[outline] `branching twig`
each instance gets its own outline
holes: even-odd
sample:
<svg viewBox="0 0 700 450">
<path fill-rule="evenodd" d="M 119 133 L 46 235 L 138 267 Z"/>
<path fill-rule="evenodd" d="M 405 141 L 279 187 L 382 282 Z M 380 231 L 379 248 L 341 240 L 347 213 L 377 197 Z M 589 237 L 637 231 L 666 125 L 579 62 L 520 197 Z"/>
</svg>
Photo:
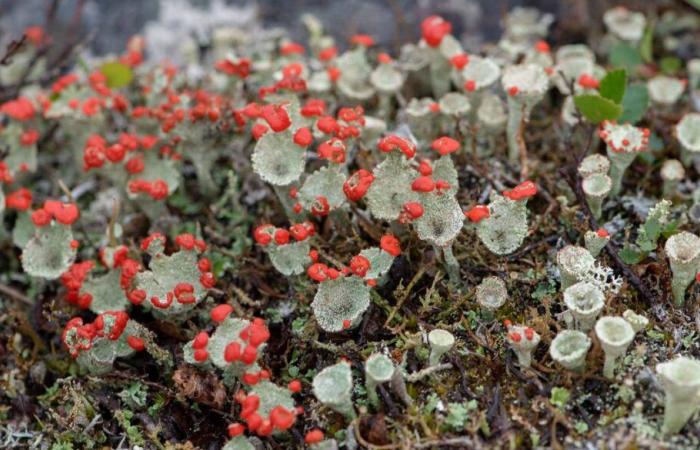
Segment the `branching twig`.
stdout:
<svg viewBox="0 0 700 450">
<path fill-rule="evenodd" d="M 453 365 L 450 363 L 445 363 L 425 368 L 417 372 L 407 375 L 406 380 L 411 383 L 416 382 L 434 373 L 444 370 L 449 370 L 453 368 Z"/>
<path fill-rule="evenodd" d="M 403 304 L 404 301 L 408 298 L 409 294 L 418 280 L 425 274 L 427 270 L 427 266 L 423 265 L 419 270 L 414 276 L 407 286 L 402 294 L 401 298 L 399 299 L 386 320 L 383 327 L 387 327 L 396 314 Z"/>
</svg>

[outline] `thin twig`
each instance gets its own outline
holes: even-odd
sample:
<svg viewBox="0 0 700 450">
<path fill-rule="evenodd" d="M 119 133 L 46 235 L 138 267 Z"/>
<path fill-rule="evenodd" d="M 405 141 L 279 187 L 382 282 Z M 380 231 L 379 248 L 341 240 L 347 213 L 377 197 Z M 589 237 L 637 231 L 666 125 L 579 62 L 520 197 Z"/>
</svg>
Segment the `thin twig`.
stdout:
<svg viewBox="0 0 700 450">
<path fill-rule="evenodd" d="M 13 299 L 21 302 L 29 306 L 33 306 L 34 302 L 28 297 L 22 293 L 15 289 L 11 287 L 4 284 L 0 283 L 0 293 L 4 294 Z"/>
<path fill-rule="evenodd" d="M 262 305 L 261 301 L 255 301 L 250 298 L 245 291 L 234 285 L 229 285 L 230 288 L 236 295 L 239 298 L 240 302 L 248 306 L 255 307 L 261 307 Z"/>
<path fill-rule="evenodd" d="M 74 201 L 72 193 L 61 179 L 58 179 L 58 184 L 61 189 L 64 193 L 68 200 L 68 202 L 73 203 Z"/>
<path fill-rule="evenodd" d="M 384 324 L 384 327 L 387 327 L 396 314 L 403 304 L 403 303 L 408 297 L 412 289 L 416 283 L 426 272 L 427 266 L 423 265 L 419 270 L 414 276 L 404 291 L 401 297 L 397 302 L 395 306 L 392 310 Z"/>
<path fill-rule="evenodd" d="M 23 48 L 27 38 L 26 34 L 23 34 L 19 40 L 13 40 L 8 44 L 6 48 L 5 53 L 0 60 L 0 65 L 9 65 L 12 61 L 12 57 Z"/>
<path fill-rule="evenodd" d="M 464 436 L 452 438 L 435 440 L 435 439 L 423 441 L 412 444 L 411 448 L 416 449 L 436 447 L 434 448 L 455 447 L 460 447 L 473 449 L 480 448 L 471 437 Z"/>
</svg>

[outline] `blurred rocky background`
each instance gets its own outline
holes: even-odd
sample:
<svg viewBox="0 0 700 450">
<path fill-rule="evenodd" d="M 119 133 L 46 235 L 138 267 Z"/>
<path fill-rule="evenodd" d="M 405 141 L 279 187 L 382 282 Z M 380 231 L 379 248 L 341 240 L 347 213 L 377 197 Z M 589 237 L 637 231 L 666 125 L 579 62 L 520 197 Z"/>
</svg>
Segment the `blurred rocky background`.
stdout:
<svg viewBox="0 0 700 450">
<path fill-rule="evenodd" d="M 301 15 L 308 13 L 314 14 L 336 38 L 341 49 L 353 33 L 371 34 L 383 47 L 396 48 L 400 42 L 417 39 L 420 20 L 431 14 L 438 14 L 452 21 L 456 35 L 460 36 L 467 49 L 476 49 L 483 40 L 495 40 L 501 33 L 500 20 L 505 12 L 515 6 L 533 6 L 556 16 L 552 37 L 562 43 L 579 41 L 599 23 L 599 17 L 605 9 L 614 4 L 622 4 L 645 11 L 666 4 L 670 6 L 678 1 L 662 0 L 613 1 L 609 0 L 261 0 L 257 1 L 245 0 L 0 0 L 0 44 L 4 45 L 12 39 L 16 39 L 27 25 L 44 25 L 55 39 L 75 40 L 81 42 L 96 55 L 115 53 L 123 49 L 129 36 L 140 33 L 147 38 L 150 57 L 166 57 L 177 61 L 181 44 L 186 37 L 192 37 L 199 43 L 212 29 L 223 25 L 240 27 L 252 33 L 257 29 L 279 27 L 288 31 L 294 39 L 303 41 L 305 35 Z"/>
</svg>

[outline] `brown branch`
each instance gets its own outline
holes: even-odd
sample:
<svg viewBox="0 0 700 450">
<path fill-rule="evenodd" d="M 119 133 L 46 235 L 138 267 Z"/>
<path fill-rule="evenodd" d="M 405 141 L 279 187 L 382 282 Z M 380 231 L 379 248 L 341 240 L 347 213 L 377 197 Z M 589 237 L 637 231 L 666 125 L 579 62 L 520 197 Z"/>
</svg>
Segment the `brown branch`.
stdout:
<svg viewBox="0 0 700 450">
<path fill-rule="evenodd" d="M 5 86 L 0 86 L 0 103 L 15 98 L 23 87 L 31 82 L 35 82 L 41 85 L 48 85 L 61 75 L 65 69 L 69 67 L 72 63 L 69 59 L 74 50 L 81 41 L 78 35 L 79 27 L 85 3 L 85 0 L 79 0 L 76 5 L 71 21 L 69 32 L 63 47 L 55 52 L 51 51 L 55 48 L 45 42 L 34 53 L 19 79 L 17 83 Z M 29 78 L 35 66 L 44 56 L 47 56 L 46 68 L 47 66 L 46 74 L 39 79 L 34 80 Z M 47 26 L 52 25 L 55 17 L 59 1 L 54 0 L 49 7 L 46 20 Z M 55 56 L 48 58 L 50 51 Z M 22 42 L 27 38 L 23 35 Z"/>
<path fill-rule="evenodd" d="M 9 65 L 12 61 L 12 57 L 21 50 L 26 42 L 27 37 L 23 34 L 19 40 L 13 40 L 8 44 L 6 48 L 5 53 L 0 60 L 0 65 Z"/>
<path fill-rule="evenodd" d="M 28 297 L 22 293 L 15 289 L 11 287 L 4 284 L 0 283 L 0 293 L 4 294 L 13 299 L 25 304 L 29 306 L 33 306 L 34 302 Z"/>
</svg>

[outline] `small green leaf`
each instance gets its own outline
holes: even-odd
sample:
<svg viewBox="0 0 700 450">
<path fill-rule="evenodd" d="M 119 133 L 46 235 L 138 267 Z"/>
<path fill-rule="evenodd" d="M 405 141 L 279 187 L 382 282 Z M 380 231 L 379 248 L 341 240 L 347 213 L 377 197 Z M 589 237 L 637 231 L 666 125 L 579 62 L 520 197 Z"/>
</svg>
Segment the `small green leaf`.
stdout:
<svg viewBox="0 0 700 450">
<path fill-rule="evenodd" d="M 639 50 L 641 56 L 644 62 L 649 63 L 653 63 L 653 46 L 654 24 L 650 23 L 647 27 L 640 43 Z"/>
<path fill-rule="evenodd" d="M 565 388 L 559 387 L 554 387 L 551 391 L 550 399 L 550 403 L 555 406 L 559 408 L 563 408 L 569 400 L 571 395 L 569 391 Z"/>
<path fill-rule="evenodd" d="M 107 79 L 106 83 L 109 88 L 120 88 L 129 84 L 133 77 L 132 70 L 126 65 L 116 61 L 111 62 L 107 62 L 100 67 L 100 70 Z"/>
<path fill-rule="evenodd" d="M 690 5 L 699 10 L 700 10 L 700 0 L 686 0 Z"/>
<path fill-rule="evenodd" d="M 679 225 L 681 225 L 681 219 L 676 219 L 670 221 L 664 225 L 661 234 L 664 238 L 667 238 L 676 233 L 678 229 Z"/>
<path fill-rule="evenodd" d="M 619 255 L 622 260 L 627 264 L 636 264 L 643 260 L 645 256 L 642 252 L 630 246 L 626 246 L 620 250 Z"/>
<path fill-rule="evenodd" d="M 674 75 L 678 73 L 682 68 L 683 63 L 680 59 L 674 56 L 667 56 L 662 58 L 659 62 L 660 70 L 667 75 Z"/>
<path fill-rule="evenodd" d="M 661 233 L 662 229 L 662 225 L 658 220 L 654 218 L 650 218 L 650 219 L 646 221 L 643 225 L 645 229 L 646 235 L 651 242 L 653 242 L 654 246 L 651 250 L 652 250 L 656 247 L 655 245 L 657 240 Z"/>
<path fill-rule="evenodd" d="M 618 69 L 610 72 L 600 81 L 599 92 L 601 96 L 610 100 L 619 105 L 622 100 L 625 92 L 627 79 L 625 69 Z"/>
<path fill-rule="evenodd" d="M 646 331 L 647 336 L 654 340 L 661 342 L 665 341 L 666 340 L 666 336 L 665 334 L 661 332 L 656 330 L 651 329 Z"/>
<path fill-rule="evenodd" d="M 611 49 L 609 56 L 610 63 L 614 66 L 624 68 L 629 72 L 633 71 L 635 67 L 642 63 L 642 56 L 638 50 L 625 43 L 620 43 Z"/>
<path fill-rule="evenodd" d="M 574 103 L 578 109 L 588 121 L 594 124 L 597 124 L 605 120 L 617 120 L 622 113 L 622 107 L 610 100 L 597 95 L 579 95 L 574 97 Z"/>
<path fill-rule="evenodd" d="M 628 122 L 632 124 L 635 124 L 640 121 L 646 112 L 649 102 L 649 96 L 646 85 L 641 83 L 636 83 L 628 86 L 622 101 L 623 112 L 619 119 L 620 122 Z"/>
</svg>

